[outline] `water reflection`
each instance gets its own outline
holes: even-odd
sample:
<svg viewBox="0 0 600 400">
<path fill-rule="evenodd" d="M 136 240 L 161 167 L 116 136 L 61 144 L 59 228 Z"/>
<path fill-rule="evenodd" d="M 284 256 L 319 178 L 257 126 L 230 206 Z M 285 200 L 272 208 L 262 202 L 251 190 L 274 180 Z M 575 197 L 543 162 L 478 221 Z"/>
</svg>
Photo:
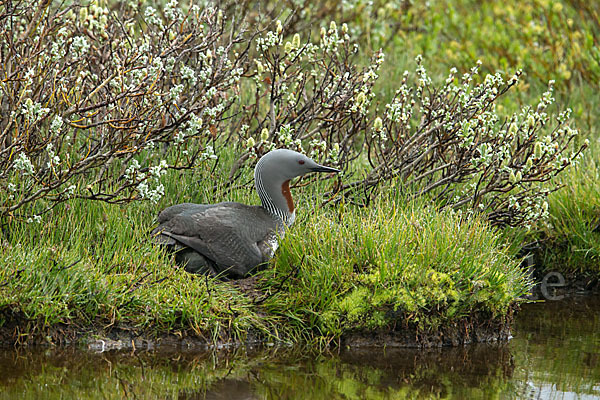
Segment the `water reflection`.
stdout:
<svg viewBox="0 0 600 400">
<path fill-rule="evenodd" d="M 175 349 L 147 352 L 111 352 L 96 354 L 71 348 L 32 350 L 0 350 L 0 399 L 27 398 L 166 398 L 189 399 L 316 399 L 475 398 L 598 398 L 600 394 L 600 298 L 582 298 L 553 303 L 528 305 L 518 314 L 513 339 L 509 344 L 477 345 L 460 348 L 425 350 L 403 349 L 376 349 L 344 350 L 337 354 L 312 355 L 301 349 L 238 350 L 218 353 L 193 353 Z"/>
<path fill-rule="evenodd" d="M 526 395 L 534 398 L 551 399 L 575 398 L 580 399 L 600 399 L 600 297 L 576 297 L 555 302 L 529 304 L 519 313 L 515 328 L 515 338 L 510 344 L 510 350 L 514 357 L 516 367 L 513 381 L 517 395 L 522 396 Z"/>
</svg>

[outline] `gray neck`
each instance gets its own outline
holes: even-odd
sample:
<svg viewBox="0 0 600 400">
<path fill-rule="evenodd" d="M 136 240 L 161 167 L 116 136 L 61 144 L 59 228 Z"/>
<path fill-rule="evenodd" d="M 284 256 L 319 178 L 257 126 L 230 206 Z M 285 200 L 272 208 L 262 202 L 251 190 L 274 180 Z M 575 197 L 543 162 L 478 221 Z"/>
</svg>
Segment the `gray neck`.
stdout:
<svg viewBox="0 0 600 400">
<path fill-rule="evenodd" d="M 285 181 L 274 179 L 265 179 L 266 170 L 262 158 L 256 165 L 254 176 L 255 178 L 255 186 L 262 203 L 263 208 L 276 219 L 281 221 L 284 225 L 289 226 L 293 224 L 295 217 L 295 213 L 289 211 L 287 201 L 282 193 L 282 186 Z"/>
</svg>

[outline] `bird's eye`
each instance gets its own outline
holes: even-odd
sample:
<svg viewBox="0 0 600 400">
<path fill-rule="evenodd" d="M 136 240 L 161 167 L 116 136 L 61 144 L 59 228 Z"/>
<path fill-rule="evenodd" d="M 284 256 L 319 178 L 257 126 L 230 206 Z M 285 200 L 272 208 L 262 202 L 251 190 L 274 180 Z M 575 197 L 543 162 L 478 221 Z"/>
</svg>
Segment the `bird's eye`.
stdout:
<svg viewBox="0 0 600 400">
<path fill-rule="evenodd" d="M 304 160 L 300 160 L 297 162 L 301 165 L 305 164 L 305 161 Z"/>
</svg>

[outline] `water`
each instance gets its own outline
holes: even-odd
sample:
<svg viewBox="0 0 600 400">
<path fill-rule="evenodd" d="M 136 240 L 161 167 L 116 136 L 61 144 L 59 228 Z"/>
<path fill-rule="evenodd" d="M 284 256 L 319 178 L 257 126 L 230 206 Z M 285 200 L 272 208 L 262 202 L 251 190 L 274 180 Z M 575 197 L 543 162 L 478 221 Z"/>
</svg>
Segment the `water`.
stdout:
<svg viewBox="0 0 600 400">
<path fill-rule="evenodd" d="M 315 356 L 299 349 L 236 350 L 224 353 L 195 353 L 176 351 L 90 353 L 72 348 L 0 351 L 0 399 L 103 398 L 252 399 L 384 399 L 425 398 L 487 399 L 491 398 L 556 399 L 600 399 L 600 297 L 581 297 L 550 303 L 526 305 L 518 315 L 511 342 L 503 344 L 467 346 L 463 348 L 424 350 L 401 350 L 365 349 Z"/>
</svg>

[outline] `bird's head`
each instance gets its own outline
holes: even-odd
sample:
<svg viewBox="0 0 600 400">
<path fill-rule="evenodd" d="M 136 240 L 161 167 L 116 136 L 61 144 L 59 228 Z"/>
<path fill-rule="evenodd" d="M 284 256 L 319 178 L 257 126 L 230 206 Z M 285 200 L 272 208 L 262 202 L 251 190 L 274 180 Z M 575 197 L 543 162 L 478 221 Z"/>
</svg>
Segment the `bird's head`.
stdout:
<svg viewBox="0 0 600 400">
<path fill-rule="evenodd" d="M 322 172 L 337 173 L 341 171 L 334 168 L 321 165 L 305 155 L 298 152 L 286 149 L 278 149 L 270 152 L 263 156 L 257 164 L 255 171 L 255 175 L 260 172 L 261 175 L 267 175 L 270 179 L 285 181 L 304 175 L 311 172 Z"/>
</svg>

